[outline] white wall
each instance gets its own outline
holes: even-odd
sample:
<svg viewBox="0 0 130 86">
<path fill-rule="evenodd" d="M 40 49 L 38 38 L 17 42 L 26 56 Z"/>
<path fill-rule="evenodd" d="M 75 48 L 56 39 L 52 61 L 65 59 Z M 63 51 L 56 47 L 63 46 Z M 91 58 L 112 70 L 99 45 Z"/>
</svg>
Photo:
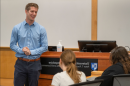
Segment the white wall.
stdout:
<svg viewBox="0 0 130 86">
<path fill-rule="evenodd" d="M 91 40 L 91 0 L 1 0 L 1 44 L 0 46 L 9 47 L 11 33 L 14 26 L 15 25 L 25 20 L 25 8 L 26 4 L 30 2 L 34 2 L 38 4 L 39 5 L 39 9 L 38 14 L 36 18 L 36 22 L 37 22 L 43 26 L 44 26 L 47 32 L 48 38 L 48 45 L 57 45 L 59 40 L 62 40 L 61 44 L 66 48 L 78 48 L 78 40 Z"/>
<path fill-rule="evenodd" d="M 120 46 L 129 46 L 130 48 L 130 0 L 98 0 L 98 15 L 97 26 L 98 32 L 97 39 L 100 40 L 115 40 L 117 41 L 117 45 Z"/>
</svg>

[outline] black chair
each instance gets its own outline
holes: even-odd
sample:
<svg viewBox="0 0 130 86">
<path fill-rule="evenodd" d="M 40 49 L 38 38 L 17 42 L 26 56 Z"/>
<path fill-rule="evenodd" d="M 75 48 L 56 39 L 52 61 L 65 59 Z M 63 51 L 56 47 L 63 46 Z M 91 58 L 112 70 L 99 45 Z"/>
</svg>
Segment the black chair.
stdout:
<svg viewBox="0 0 130 86">
<path fill-rule="evenodd" d="M 103 75 L 105 76 L 101 76 L 94 79 L 96 80 L 103 79 L 104 80 L 101 84 L 100 86 L 112 86 L 113 80 L 113 75 Z"/>
<path fill-rule="evenodd" d="M 113 86 L 130 86 L 130 74 L 120 74 L 118 75 L 113 75 Z"/>
<path fill-rule="evenodd" d="M 100 85 L 104 80 L 103 79 L 99 79 L 99 80 L 90 81 L 84 82 L 79 83 L 70 85 L 68 86 L 100 86 Z"/>
</svg>

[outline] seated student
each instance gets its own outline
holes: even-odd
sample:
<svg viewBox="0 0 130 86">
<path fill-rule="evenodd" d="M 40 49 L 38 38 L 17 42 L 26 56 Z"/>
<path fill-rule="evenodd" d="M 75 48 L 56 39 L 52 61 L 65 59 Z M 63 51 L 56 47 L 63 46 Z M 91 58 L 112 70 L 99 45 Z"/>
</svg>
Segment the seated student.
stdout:
<svg viewBox="0 0 130 86">
<path fill-rule="evenodd" d="M 127 50 L 123 47 L 118 47 L 114 48 L 111 52 L 110 57 L 110 61 L 112 65 L 113 66 L 108 67 L 102 74 L 101 76 L 96 78 L 97 79 L 104 79 L 104 82 L 99 86 L 110 86 L 112 81 L 112 75 L 125 74 L 126 74 L 130 73 L 130 60 Z"/>
<path fill-rule="evenodd" d="M 86 81 L 86 77 L 84 73 L 80 71 L 77 70 L 76 63 L 76 58 L 74 53 L 70 50 L 66 50 L 61 54 L 60 59 L 60 60 L 59 64 L 60 68 L 64 71 L 56 74 L 55 74 L 52 80 L 52 81 L 51 85 L 54 86 L 67 86 L 75 83 L 84 82 Z"/>
</svg>

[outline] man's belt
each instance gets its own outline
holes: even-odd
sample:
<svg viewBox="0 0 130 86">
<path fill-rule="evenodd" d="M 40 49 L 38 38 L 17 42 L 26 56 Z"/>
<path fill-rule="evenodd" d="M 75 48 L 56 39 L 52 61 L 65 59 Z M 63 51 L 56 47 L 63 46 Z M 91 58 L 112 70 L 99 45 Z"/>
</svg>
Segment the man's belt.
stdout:
<svg viewBox="0 0 130 86">
<path fill-rule="evenodd" d="M 40 58 L 34 59 L 28 59 L 20 57 L 17 59 L 28 62 L 32 62 L 40 60 Z"/>
</svg>

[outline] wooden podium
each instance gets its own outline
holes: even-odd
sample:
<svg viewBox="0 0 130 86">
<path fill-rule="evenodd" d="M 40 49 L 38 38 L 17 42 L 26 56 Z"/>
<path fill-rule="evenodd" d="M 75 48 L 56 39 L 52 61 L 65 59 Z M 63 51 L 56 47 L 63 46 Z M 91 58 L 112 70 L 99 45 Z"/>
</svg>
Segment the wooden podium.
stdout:
<svg viewBox="0 0 130 86">
<path fill-rule="evenodd" d="M 103 71 L 110 66 L 111 66 L 109 59 L 110 53 L 106 53 L 96 52 L 76 52 L 78 51 L 74 52 L 76 56 L 76 58 L 80 58 L 93 59 L 98 59 L 98 71 Z M 53 75 L 44 74 L 40 74 L 39 81 L 39 82 L 38 86 L 47 86 L 51 85 L 51 80 L 52 82 Z M 58 52 L 46 51 L 48 52 L 44 52 L 41 56 L 41 58 L 45 58 L 43 57 L 50 58 L 59 58 L 62 52 Z"/>
</svg>

